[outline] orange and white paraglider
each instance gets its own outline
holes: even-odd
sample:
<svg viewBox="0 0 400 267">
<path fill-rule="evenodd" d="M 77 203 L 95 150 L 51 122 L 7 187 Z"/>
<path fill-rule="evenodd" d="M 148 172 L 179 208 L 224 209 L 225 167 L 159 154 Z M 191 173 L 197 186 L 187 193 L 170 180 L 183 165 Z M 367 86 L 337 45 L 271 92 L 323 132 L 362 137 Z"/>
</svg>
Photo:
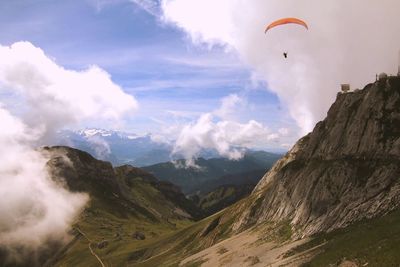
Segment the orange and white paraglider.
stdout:
<svg viewBox="0 0 400 267">
<path fill-rule="evenodd" d="M 283 18 L 273 22 L 268 25 L 267 26 L 264 32 L 266 33 L 273 28 L 283 25 L 288 24 L 296 24 L 301 26 L 308 30 L 308 26 L 306 22 L 300 19 L 296 18 Z M 289 53 L 285 52 L 283 54 L 284 58 L 287 58 L 288 54 Z"/>
<path fill-rule="evenodd" d="M 308 25 L 303 20 L 296 18 L 283 18 L 278 20 L 277 20 L 273 22 L 266 27 L 265 32 L 266 33 L 271 29 L 278 26 L 288 24 L 297 24 L 304 27 L 308 30 Z"/>
</svg>

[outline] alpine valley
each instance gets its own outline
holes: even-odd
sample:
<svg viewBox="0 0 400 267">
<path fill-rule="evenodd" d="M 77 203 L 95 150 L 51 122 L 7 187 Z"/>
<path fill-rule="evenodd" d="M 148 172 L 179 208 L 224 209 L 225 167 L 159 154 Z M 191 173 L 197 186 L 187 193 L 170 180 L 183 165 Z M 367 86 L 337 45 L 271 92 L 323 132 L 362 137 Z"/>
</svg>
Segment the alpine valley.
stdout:
<svg viewBox="0 0 400 267">
<path fill-rule="evenodd" d="M 398 250 L 400 243 L 399 179 L 400 175 L 400 77 L 390 77 L 367 85 L 364 89 L 338 94 L 325 119 L 317 124 L 312 132 L 300 139 L 287 154 L 273 164 L 280 156 L 263 152 L 250 152 L 240 161 L 217 159 L 198 159 L 199 168 L 176 169 L 172 163 L 157 164 L 142 169 L 128 165 L 113 167 L 111 163 L 96 159 L 86 152 L 64 146 L 44 147 L 41 152 L 51 155 L 47 165 L 52 177 L 74 192 L 87 192 L 90 196 L 90 202 L 74 223 L 70 233 L 71 238 L 66 244 L 55 240 L 32 259 L 9 263 L 5 249 L 0 259 L 3 266 L 211 266 L 396 266 L 400 261 Z"/>
</svg>

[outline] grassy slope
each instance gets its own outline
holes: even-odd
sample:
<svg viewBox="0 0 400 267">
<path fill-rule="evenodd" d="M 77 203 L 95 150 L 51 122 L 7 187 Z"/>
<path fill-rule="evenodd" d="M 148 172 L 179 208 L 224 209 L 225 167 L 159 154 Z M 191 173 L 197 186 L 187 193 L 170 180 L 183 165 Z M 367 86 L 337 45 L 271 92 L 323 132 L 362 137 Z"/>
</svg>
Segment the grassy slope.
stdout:
<svg viewBox="0 0 400 267">
<path fill-rule="evenodd" d="M 303 266 L 337 266 L 345 259 L 355 262 L 360 266 L 399 266 L 400 262 L 400 211 L 396 211 L 383 217 L 362 221 L 345 228 L 325 234 L 320 234 L 316 236 L 309 242 L 294 249 L 291 254 L 297 253 L 322 244 L 318 254 L 308 263 Z"/>
<path fill-rule="evenodd" d="M 230 174 L 219 177 L 200 184 L 199 189 L 196 194 L 201 196 L 218 189 L 218 187 L 226 185 L 239 185 L 237 186 L 246 185 L 252 185 L 254 188 L 256 185 L 265 174 L 269 170 L 266 168 L 262 168 L 264 169 L 254 170 L 242 173 Z"/>
<path fill-rule="evenodd" d="M 232 235 L 231 226 L 238 214 L 242 212 L 243 208 L 252 206 L 251 210 L 257 210 L 260 204 L 252 195 L 248 197 L 219 213 L 195 223 L 183 219 L 173 218 L 166 220 L 155 220 L 146 215 L 128 212 L 123 212 L 124 202 L 119 203 L 117 199 L 108 197 L 100 197 L 106 188 L 98 184 L 98 198 L 93 198 L 91 206 L 84 212 L 76 225 L 92 242 L 94 250 L 108 266 L 176 266 L 184 258 L 210 246 Z M 340 263 L 344 258 L 363 264 L 368 263 L 368 266 L 396 266 L 400 261 L 400 210 L 383 217 L 358 223 L 341 230 L 326 234 L 315 236 L 312 241 L 295 249 L 294 254 L 322 244 L 317 255 L 306 266 L 327 266 Z M 83 236 L 79 236 L 70 246 L 66 253 L 59 258 L 56 266 L 99 266 L 96 258 L 90 254 L 88 246 L 89 242 Z M 132 188 L 137 196 L 141 198 L 157 199 L 157 192 L 147 188 L 148 184 L 140 184 Z M 291 236 L 290 228 L 284 223 L 275 234 L 285 240 Z M 141 241 L 135 239 L 131 236 L 136 230 L 146 234 L 146 239 Z M 95 245 L 103 240 L 108 240 L 109 244 L 106 248 L 98 249 Z M 162 211 L 163 206 L 159 203 L 153 207 L 162 214 L 170 214 L 170 211 Z M 142 179 L 136 177 L 133 182 L 138 183 Z M 120 205 L 109 205 L 114 202 Z M 147 201 L 148 205 L 153 201 Z"/>
<path fill-rule="evenodd" d="M 156 266 L 177 266 L 181 260 L 188 256 L 196 253 L 226 238 L 229 231 L 230 223 L 232 222 L 223 222 L 214 228 L 209 226 L 213 224 L 214 221 L 218 220 L 220 215 L 216 214 L 200 221 L 169 236 L 167 238 L 161 239 L 151 244 L 144 248 L 146 251 L 146 255 L 138 258 L 129 264 L 129 266 L 151 267 Z"/>
<path fill-rule="evenodd" d="M 48 163 L 53 175 L 64 177 L 69 187 L 75 191 L 86 192 L 90 195 L 90 203 L 74 225 L 74 239 L 65 247 L 63 251 L 53 257 L 52 262 L 48 262 L 49 266 L 98 266 L 99 263 L 89 248 L 89 243 L 97 255 L 109 266 L 123 266 L 132 258 L 132 253 L 193 223 L 189 217 L 193 210 L 188 210 L 190 203 L 176 186 L 164 182 L 160 182 L 150 174 L 142 170 L 127 166 L 112 169 L 110 164 L 95 159 L 88 154 L 77 150 L 63 147 L 49 148 L 55 156 Z M 137 231 L 146 236 L 145 240 L 136 240 L 133 235 Z M 108 245 L 101 249 L 98 246 L 99 242 L 108 241 Z M 67 155 L 73 165 L 69 163 L 62 155 Z"/>
<path fill-rule="evenodd" d="M 73 226 L 84 233 L 92 242 L 92 247 L 104 262 L 109 266 L 122 266 L 126 264 L 131 256 L 133 251 L 136 251 L 156 241 L 164 238 L 180 229 L 192 224 L 193 222 L 184 219 L 176 220 L 178 219 L 159 222 L 152 221 L 142 217 L 129 216 L 123 217 L 107 212 L 101 207 L 103 203 L 96 201 L 96 203 L 85 211 L 78 222 Z M 79 238 L 73 243 L 71 247 L 57 262 L 57 266 L 98 266 L 98 262 L 95 257 L 91 254 L 88 247 L 89 241 L 80 234 Z M 145 234 L 146 240 L 135 240 L 132 236 L 135 231 L 139 231 Z M 105 239 L 109 242 L 108 246 L 102 249 L 97 248 L 97 244 Z"/>
<path fill-rule="evenodd" d="M 233 204 L 242 199 L 250 194 L 254 187 L 254 185 L 249 185 L 243 184 L 245 185 L 224 185 L 219 187 L 213 191 L 208 193 L 203 196 L 198 197 L 198 205 L 203 211 L 206 215 L 210 215 L 215 213 Z"/>
<path fill-rule="evenodd" d="M 192 224 L 192 221 L 183 217 L 180 218 L 173 214 L 173 207 L 169 201 L 155 188 L 137 176 L 132 182 L 131 193 L 135 196 L 135 200 L 141 203 L 142 206 L 154 213 L 160 215 L 154 218 L 139 214 L 126 212 L 122 213 L 117 210 L 113 210 L 114 205 L 110 208 L 110 202 L 106 199 L 92 197 L 90 205 L 81 216 L 74 228 L 79 228 L 92 242 L 92 247 L 107 266 L 122 266 L 133 259 L 136 251 L 146 248 L 151 244 L 159 240 L 163 240 L 170 235 Z M 88 246 L 90 242 L 80 234 L 79 237 L 59 260 L 57 266 L 98 266 L 99 264 L 96 258 L 91 254 Z M 131 236 L 137 231 L 145 234 L 146 240 L 136 240 Z M 109 241 L 108 247 L 101 249 L 97 248 L 97 244 L 105 240 Z"/>
<path fill-rule="evenodd" d="M 226 210 L 195 223 L 179 221 L 175 221 L 176 225 L 161 223 L 143 223 L 143 219 L 131 218 L 119 219 L 110 214 L 86 213 L 78 225 L 89 237 L 93 237 L 94 241 L 99 242 L 103 239 L 110 240 L 110 245 L 105 249 L 95 249 L 105 263 L 114 266 L 177 266 L 182 259 L 214 244 L 230 236 L 232 223 L 236 212 L 241 212 L 239 207 L 252 200 L 247 198 Z M 383 217 L 357 223 L 344 229 L 338 230 L 331 233 L 317 235 L 310 242 L 295 249 L 292 254 L 298 253 L 319 245 L 323 244 L 319 249 L 319 254 L 310 261 L 306 266 L 322 266 L 337 265 L 345 258 L 356 262 L 361 265 L 368 262 L 368 266 L 397 266 L 400 261 L 400 256 L 398 252 L 400 247 L 400 210 Z M 88 242 L 81 237 L 60 262 L 58 266 L 98 266 L 97 260 L 89 253 Z M 145 241 L 138 241 L 131 238 L 131 233 L 138 230 L 148 233 Z M 284 231 L 287 227 L 280 227 L 276 234 L 283 237 L 286 241 L 290 232 Z M 205 234 L 207 228 L 219 217 L 218 225 Z M 120 232 L 121 240 L 116 240 L 115 234 Z"/>
<path fill-rule="evenodd" d="M 241 212 L 242 208 L 247 205 L 247 202 L 252 201 L 252 198 L 246 198 L 222 211 L 208 217 L 176 232 L 165 238 L 161 238 L 145 247 L 146 253 L 136 259 L 136 262 L 129 263 L 128 266 L 146 266 L 150 267 L 157 266 L 178 266 L 179 262 L 185 258 L 211 246 L 233 235 L 232 227 L 236 217 Z M 193 262 L 193 266 L 198 266 L 199 262 Z"/>
<path fill-rule="evenodd" d="M 400 262 L 400 253 L 398 253 L 400 248 L 400 211 L 396 211 L 388 215 L 378 218 L 363 221 L 342 229 L 329 233 L 320 234 L 312 238 L 309 242 L 294 249 L 289 255 L 296 254 L 317 246 L 322 245 L 317 249 L 318 254 L 308 263 L 304 266 L 337 266 L 345 259 L 356 262 L 360 267 L 368 262 L 368 266 L 398 266 Z M 229 208 L 224 212 L 220 213 L 207 218 L 171 235 L 167 238 L 158 240 L 146 248 L 153 252 L 147 255 L 148 259 L 142 258 L 138 260 L 136 264 L 130 266 L 176 266 L 183 258 L 200 251 L 231 236 L 232 235 L 231 228 L 235 212 Z M 266 242 L 272 240 L 279 243 L 289 241 L 291 234 L 291 229 L 288 223 L 282 223 L 268 228 L 268 224 L 256 226 L 253 231 L 262 231 L 264 237 L 269 237 Z M 221 222 L 210 233 L 205 236 L 202 235 L 207 227 L 218 217 L 221 217 Z M 244 199 L 242 204 L 249 199 Z"/>
<path fill-rule="evenodd" d="M 109 266 L 174 266 L 186 256 L 193 254 L 229 236 L 231 231 L 230 229 L 233 219 L 229 216 L 214 215 L 196 223 L 175 215 L 173 203 L 182 202 L 177 199 L 171 200 L 169 194 L 175 195 L 174 188 L 167 187 L 167 192 L 164 185 L 159 183 L 155 184 L 152 177 L 138 170 L 125 169 L 121 167 L 116 169 L 117 174 L 116 178 L 122 194 L 111 191 L 107 184 L 102 184 L 94 177 L 90 179 L 70 179 L 80 185 L 81 190 L 91 192 L 91 203 L 74 226 L 86 235 L 79 235 L 77 229 L 75 233 L 78 237 L 68 246 L 68 250 L 57 258 L 57 266 L 98 266 L 98 260 L 90 253 L 89 244 L 102 261 Z M 132 236 L 135 231 L 139 231 L 147 236 L 145 240 L 136 240 Z M 96 245 L 105 240 L 109 242 L 105 248 L 100 249 Z M 216 218 L 218 219 L 217 225 L 207 230 L 207 234 L 203 233 Z M 87 161 L 90 165 L 93 159 L 88 158 Z"/>
</svg>

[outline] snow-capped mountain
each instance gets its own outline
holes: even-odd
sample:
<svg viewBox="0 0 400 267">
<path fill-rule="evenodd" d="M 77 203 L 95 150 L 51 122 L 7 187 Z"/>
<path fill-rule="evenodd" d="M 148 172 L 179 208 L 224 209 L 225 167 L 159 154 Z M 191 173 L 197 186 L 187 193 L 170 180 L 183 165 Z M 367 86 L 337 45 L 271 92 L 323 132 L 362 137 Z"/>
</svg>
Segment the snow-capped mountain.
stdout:
<svg viewBox="0 0 400 267">
<path fill-rule="evenodd" d="M 113 130 L 100 129 L 94 128 L 90 128 L 92 129 L 83 129 L 75 131 L 65 131 L 68 132 L 73 132 L 78 135 L 87 138 L 94 137 L 92 136 L 110 137 L 114 136 L 123 139 L 128 139 L 132 140 L 140 138 L 148 137 L 152 139 L 152 140 L 156 140 L 156 138 L 151 134 L 138 135 L 138 134 L 119 131 Z M 160 141 L 155 141 L 158 142 Z"/>
<path fill-rule="evenodd" d="M 93 128 L 90 129 L 86 128 L 88 129 L 83 129 L 75 131 L 68 131 L 68 130 L 65 132 L 72 132 L 76 134 L 85 138 L 89 138 L 95 136 L 107 137 L 116 136 L 119 138 L 126 139 L 135 139 L 147 136 L 150 136 L 151 139 L 151 134 L 139 135 L 132 133 L 128 133 L 120 131 L 113 130 L 109 130 Z"/>
<path fill-rule="evenodd" d="M 56 145 L 66 145 L 89 152 L 90 153 L 100 159 L 111 161 L 115 165 L 119 165 L 128 163 L 137 166 L 143 166 L 171 160 L 170 156 L 172 149 L 172 145 L 166 142 L 160 142 L 159 138 L 151 134 L 139 135 L 134 133 L 130 133 L 119 131 L 92 128 L 88 129 L 84 129 L 74 131 L 70 130 L 64 130 L 59 132 L 57 138 Z"/>
</svg>

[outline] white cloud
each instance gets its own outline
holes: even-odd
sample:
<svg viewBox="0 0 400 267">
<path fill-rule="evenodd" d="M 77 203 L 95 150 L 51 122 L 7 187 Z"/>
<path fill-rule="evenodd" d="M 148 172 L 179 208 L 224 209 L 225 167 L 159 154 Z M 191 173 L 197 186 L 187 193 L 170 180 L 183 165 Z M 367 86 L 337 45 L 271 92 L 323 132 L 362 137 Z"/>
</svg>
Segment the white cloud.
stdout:
<svg viewBox="0 0 400 267">
<path fill-rule="evenodd" d="M 174 147 L 173 154 L 183 155 L 186 159 L 193 163 L 193 159 L 196 158 L 203 149 L 214 149 L 222 156 L 232 159 L 238 159 L 242 157 L 244 152 L 242 147 L 252 143 L 255 138 L 260 138 L 268 131 L 261 124 L 255 121 L 251 121 L 246 124 L 243 124 L 231 121 L 221 121 L 215 122 L 212 114 L 210 113 L 203 114 L 195 123 L 187 124 L 180 133 Z"/>
<path fill-rule="evenodd" d="M 95 135 L 93 136 L 91 136 L 86 139 L 91 145 L 91 146 L 94 150 L 95 154 L 94 156 L 99 159 L 106 159 L 106 157 L 110 155 L 111 151 L 110 145 L 108 144 L 106 140 L 105 141 L 102 137 Z"/>
<path fill-rule="evenodd" d="M 50 239 L 63 240 L 70 225 L 87 201 L 87 196 L 83 194 L 72 194 L 50 179 L 45 166 L 47 160 L 43 155 L 29 147 L 29 143 L 37 137 L 32 134 L 31 130 L 19 120 L 11 115 L 7 110 L 0 108 L 0 119 L 2 126 L 0 133 L 0 174 L 0 194 L 2 198 L 0 205 L 0 244 L 11 248 L 15 246 L 37 248 L 44 242 Z"/>
<path fill-rule="evenodd" d="M 160 9 L 159 2 L 155 0 L 129 0 L 134 3 L 147 12 L 152 15 L 157 16 L 160 14 Z"/>
<path fill-rule="evenodd" d="M 136 110 L 138 106 L 137 101 L 130 95 L 125 94 L 120 87 L 112 82 L 108 73 L 94 65 L 86 70 L 80 71 L 68 70 L 56 64 L 53 60 L 46 56 L 40 48 L 34 47 L 30 42 L 19 42 L 9 46 L 0 46 L 0 90 L 17 92 L 22 100 L 26 102 L 28 112 L 24 116 L 24 122 L 29 125 L 40 126 L 46 134 L 50 134 L 57 128 L 73 123 L 95 118 L 96 120 L 113 121 L 119 120 L 122 115 Z"/>
<path fill-rule="evenodd" d="M 235 108 L 240 104 L 244 104 L 244 102 L 243 98 L 241 98 L 236 94 L 232 94 L 222 99 L 221 107 L 215 111 L 214 110 L 214 114 L 222 118 L 228 118 L 231 114 L 235 112 Z"/>
<path fill-rule="evenodd" d="M 287 128 L 280 128 L 278 131 L 281 136 L 288 136 L 290 134 L 290 130 Z"/>
<path fill-rule="evenodd" d="M 101 12 L 102 11 L 104 7 L 111 5 L 120 3 L 121 2 L 126 1 L 124 0 L 86 0 L 87 3 L 91 5 L 95 8 L 97 12 Z"/>
<path fill-rule="evenodd" d="M 237 0 L 221 0 L 217 1 L 209 0 L 201 0 L 197 1 L 191 0 L 187 1 L 183 0 L 166 0 L 162 2 L 162 7 L 164 14 L 164 19 L 175 23 L 180 27 L 186 30 L 190 33 L 190 36 L 194 42 L 210 42 L 224 45 L 226 43 L 230 43 L 234 42 L 233 34 L 234 34 L 234 18 L 231 14 L 234 12 L 235 5 L 229 4 Z"/>
<path fill-rule="evenodd" d="M 211 149 L 216 151 L 222 156 L 234 160 L 240 159 L 244 154 L 246 148 L 259 147 L 263 145 L 278 141 L 281 137 L 280 133 L 273 133 L 265 126 L 255 120 L 251 120 L 246 123 L 241 123 L 228 118 L 228 115 L 234 114 L 237 106 L 244 103 L 243 99 L 236 94 L 232 94 L 222 99 L 220 108 L 213 112 L 203 114 L 194 122 L 189 123 L 181 128 L 177 139 L 174 146 L 173 154 L 177 154 L 185 157 L 187 166 L 194 166 L 194 159 L 199 155 L 201 151 Z"/>
<path fill-rule="evenodd" d="M 47 241 L 52 240 L 63 240 L 68 238 L 67 232 L 71 224 L 87 202 L 88 197 L 83 194 L 70 193 L 60 185 L 51 180 L 45 166 L 48 159 L 34 148 L 36 144 L 62 127 L 88 120 L 100 119 L 110 121 L 119 121 L 121 117 L 134 111 L 137 107 L 137 102 L 133 97 L 124 93 L 120 87 L 112 82 L 109 75 L 103 70 L 95 66 L 83 71 L 68 70 L 58 65 L 40 49 L 27 42 L 20 42 L 9 46 L 0 46 L 0 91 L 18 98 L 18 102 L 23 103 L 13 115 L 8 109 L 16 109 L 10 105 L 6 107 L 0 102 L 0 119 L 1 123 L 0 136 L 0 194 L 2 198 L 0 205 L 0 245 L 5 246 L 12 250 L 17 247 L 16 252 L 21 252 L 25 249 L 37 249 Z"/>
<path fill-rule="evenodd" d="M 186 31 L 194 43 L 210 45 L 222 45 L 231 50 L 236 51 L 246 64 L 250 65 L 253 70 L 267 82 L 269 89 L 276 93 L 282 102 L 287 106 L 292 116 L 305 133 L 311 130 L 317 121 L 323 118 L 334 99 L 341 83 L 351 83 L 352 87 L 359 87 L 374 79 L 376 73 L 384 71 L 390 73 L 397 73 L 397 56 L 400 45 L 400 18 L 397 11 L 400 7 L 400 3 L 396 0 L 371 1 L 357 0 L 346 1 L 330 0 L 325 1 L 313 0 L 298 1 L 284 0 L 257 0 L 251 1 L 235 0 L 163 0 L 162 5 L 164 21 L 171 23 Z M 293 25 L 286 25 L 264 34 L 265 26 L 276 19 L 291 16 L 302 18 L 309 24 L 309 31 Z M 285 50 L 290 54 L 285 60 L 282 54 Z"/>
</svg>

